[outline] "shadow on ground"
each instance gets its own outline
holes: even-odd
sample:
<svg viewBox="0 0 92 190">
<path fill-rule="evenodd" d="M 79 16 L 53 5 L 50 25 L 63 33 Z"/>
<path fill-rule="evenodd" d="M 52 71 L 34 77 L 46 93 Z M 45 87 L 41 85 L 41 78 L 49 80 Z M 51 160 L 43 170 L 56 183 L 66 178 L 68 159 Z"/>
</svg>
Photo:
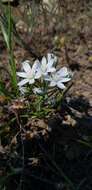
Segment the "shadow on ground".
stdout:
<svg viewBox="0 0 92 190">
<path fill-rule="evenodd" d="M 24 161 L 21 155 L 23 150 L 19 141 L 16 151 L 10 157 L 5 155 L 4 153 L 0 155 L 0 164 L 2 167 L 6 167 L 6 172 L 10 168 L 16 168 L 14 173 L 7 177 L 6 184 L 6 190 L 11 190 L 12 188 L 15 190 L 31 190 L 29 189 L 36 190 L 66 190 L 92 190 L 92 121 L 91 110 L 92 108 L 90 104 L 87 99 L 82 96 L 75 98 L 68 98 L 61 104 L 61 109 L 57 115 L 49 121 L 49 125 L 51 129 L 47 136 L 40 136 L 36 137 L 31 140 L 24 140 Z M 20 170 L 22 166 L 22 171 Z M 20 135 L 18 138 L 20 139 Z"/>
</svg>

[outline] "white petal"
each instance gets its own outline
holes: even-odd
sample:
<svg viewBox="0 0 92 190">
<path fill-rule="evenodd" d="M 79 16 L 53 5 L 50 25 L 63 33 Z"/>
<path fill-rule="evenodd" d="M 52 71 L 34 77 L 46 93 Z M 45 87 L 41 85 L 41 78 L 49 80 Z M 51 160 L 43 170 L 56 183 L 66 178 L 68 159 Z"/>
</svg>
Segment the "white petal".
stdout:
<svg viewBox="0 0 92 190">
<path fill-rule="evenodd" d="M 47 56 L 49 62 L 51 59 L 55 62 L 57 61 L 57 57 L 52 53 L 48 53 Z"/>
<path fill-rule="evenodd" d="M 36 80 L 33 79 L 29 80 L 29 84 L 33 84 L 35 81 Z"/>
<path fill-rule="evenodd" d="M 47 72 L 55 72 L 57 70 L 53 67 L 49 68 L 48 67 Z"/>
<path fill-rule="evenodd" d="M 48 62 L 47 66 L 49 67 L 53 67 L 52 66 L 54 63 L 53 59 L 50 59 Z"/>
<path fill-rule="evenodd" d="M 52 87 L 56 86 L 56 82 L 55 81 L 51 81 L 50 84 L 51 88 Z"/>
<path fill-rule="evenodd" d="M 67 67 L 65 67 L 61 68 L 58 72 L 57 70 L 57 74 L 58 74 L 63 77 L 68 75 L 69 73 L 67 69 Z"/>
<path fill-rule="evenodd" d="M 49 53 L 47 54 L 48 64 L 49 68 L 50 67 L 55 63 L 57 62 L 57 58 L 54 54 Z"/>
<path fill-rule="evenodd" d="M 30 81 L 27 79 L 25 79 L 23 80 L 18 83 L 19 88 L 20 87 L 24 85 Z"/>
<path fill-rule="evenodd" d="M 39 79 L 41 76 L 41 70 L 39 69 L 35 74 L 35 79 Z"/>
<path fill-rule="evenodd" d="M 27 76 L 25 72 L 17 72 L 17 74 L 16 72 L 17 76 L 24 78 L 27 78 Z"/>
<path fill-rule="evenodd" d="M 65 89 L 66 88 L 64 84 L 60 82 L 58 82 L 57 85 L 60 89 Z"/>
<path fill-rule="evenodd" d="M 41 68 L 44 73 L 47 67 L 47 61 L 45 57 L 43 57 L 41 63 Z"/>
<path fill-rule="evenodd" d="M 63 82 L 67 82 L 71 80 L 71 78 L 67 78 L 69 77 L 65 78 L 61 78 L 60 81 Z"/>
<path fill-rule="evenodd" d="M 45 55 L 42 59 L 41 63 L 44 65 L 45 64 L 46 66 L 47 62 Z"/>
<path fill-rule="evenodd" d="M 32 68 L 32 73 L 35 73 L 39 68 L 39 64 L 40 64 L 39 60 L 36 60 L 33 65 Z"/>
<path fill-rule="evenodd" d="M 29 61 L 26 61 L 22 63 L 23 68 L 25 72 L 30 72 L 31 70 L 31 68 L 29 64 Z"/>
<path fill-rule="evenodd" d="M 48 53 L 47 56 L 48 61 L 50 61 L 53 54 L 52 53 Z"/>
<path fill-rule="evenodd" d="M 40 61 L 38 59 L 34 61 L 34 64 L 40 64 Z"/>
</svg>

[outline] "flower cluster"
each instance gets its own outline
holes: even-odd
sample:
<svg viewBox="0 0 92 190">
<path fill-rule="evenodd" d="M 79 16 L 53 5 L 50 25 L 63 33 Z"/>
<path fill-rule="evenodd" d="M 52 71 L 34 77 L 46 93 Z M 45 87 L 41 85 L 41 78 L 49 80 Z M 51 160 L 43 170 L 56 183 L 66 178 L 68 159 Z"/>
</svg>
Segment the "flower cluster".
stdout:
<svg viewBox="0 0 92 190">
<path fill-rule="evenodd" d="M 49 88 L 53 87 L 57 87 L 63 90 L 64 89 L 67 87 L 63 84 L 71 80 L 71 73 L 72 72 L 68 71 L 67 67 L 64 67 L 58 70 L 56 69 L 57 57 L 53 54 L 49 53 L 48 52 L 47 57 L 43 57 L 41 61 L 38 60 L 37 59 L 31 67 L 30 62 L 31 61 L 27 60 L 22 63 L 22 72 L 17 72 L 17 75 L 22 78 L 23 78 L 18 84 L 19 88 L 24 94 L 25 90 L 25 87 L 23 86 L 27 84 L 31 85 L 35 83 L 36 84 L 36 81 L 39 80 L 42 84 L 39 86 L 37 85 L 34 86 L 33 91 L 36 94 L 42 94 L 43 92 L 42 87 L 44 83 L 45 82 Z"/>
</svg>

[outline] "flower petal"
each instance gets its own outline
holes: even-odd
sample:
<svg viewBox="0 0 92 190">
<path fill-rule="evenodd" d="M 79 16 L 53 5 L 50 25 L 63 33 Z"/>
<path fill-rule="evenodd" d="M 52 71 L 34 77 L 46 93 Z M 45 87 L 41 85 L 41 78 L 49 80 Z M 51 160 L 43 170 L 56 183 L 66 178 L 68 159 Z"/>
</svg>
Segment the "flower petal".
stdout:
<svg viewBox="0 0 92 190">
<path fill-rule="evenodd" d="M 56 82 L 55 81 L 51 81 L 50 84 L 51 88 L 52 87 L 56 86 Z"/>
<path fill-rule="evenodd" d="M 41 66 L 42 72 L 45 72 L 47 68 L 47 61 L 45 57 L 43 57 L 41 62 Z"/>
<path fill-rule="evenodd" d="M 47 54 L 48 66 L 50 67 L 55 63 L 57 62 L 57 58 L 54 54 L 50 53 Z"/>
<path fill-rule="evenodd" d="M 62 88 L 62 90 L 66 88 L 64 84 L 60 82 L 58 82 L 57 85 L 61 90 Z"/>
<path fill-rule="evenodd" d="M 29 64 L 31 62 L 27 60 L 26 61 L 22 63 L 23 68 L 25 72 L 30 72 L 31 68 Z"/>
<path fill-rule="evenodd" d="M 27 76 L 25 72 L 17 72 L 17 74 L 16 72 L 17 76 L 24 78 L 27 78 Z"/>
<path fill-rule="evenodd" d="M 38 61 L 40 60 L 36 60 L 33 65 L 32 68 L 32 73 L 34 73 L 38 71 L 40 62 Z"/>
<path fill-rule="evenodd" d="M 41 76 L 41 70 L 39 69 L 35 74 L 35 79 L 39 79 Z"/>
<path fill-rule="evenodd" d="M 35 81 L 36 80 L 33 79 L 29 80 L 29 84 L 33 84 Z"/>
<path fill-rule="evenodd" d="M 48 53 L 47 56 L 48 62 L 52 59 L 50 58 L 54 55 L 52 53 Z"/>
<path fill-rule="evenodd" d="M 18 83 L 19 88 L 20 87 L 24 85 L 30 81 L 27 79 L 25 79 L 23 80 Z"/>
<path fill-rule="evenodd" d="M 57 74 L 63 77 L 67 76 L 69 73 L 67 69 L 67 67 L 65 67 L 61 68 L 58 72 L 57 70 Z"/>
<path fill-rule="evenodd" d="M 67 82 L 71 80 L 72 79 L 67 77 L 66 78 L 62 78 L 61 77 L 60 82 Z"/>
<path fill-rule="evenodd" d="M 47 72 L 55 72 L 57 70 L 53 67 L 49 68 L 48 67 Z"/>
</svg>

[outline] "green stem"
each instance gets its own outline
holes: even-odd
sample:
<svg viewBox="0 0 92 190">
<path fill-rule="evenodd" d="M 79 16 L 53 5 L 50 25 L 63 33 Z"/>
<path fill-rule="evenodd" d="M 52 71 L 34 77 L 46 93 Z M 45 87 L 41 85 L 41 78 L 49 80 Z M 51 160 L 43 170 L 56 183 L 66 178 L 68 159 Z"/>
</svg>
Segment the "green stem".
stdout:
<svg viewBox="0 0 92 190">
<path fill-rule="evenodd" d="M 11 81 L 14 92 L 15 94 L 17 89 L 17 85 L 16 70 L 16 66 L 13 54 L 12 43 L 13 35 L 12 30 L 13 32 L 13 25 L 11 15 L 11 7 L 9 2 L 8 5 L 8 41 L 9 47 L 8 51 L 9 55 L 9 62 L 11 70 Z"/>
</svg>

